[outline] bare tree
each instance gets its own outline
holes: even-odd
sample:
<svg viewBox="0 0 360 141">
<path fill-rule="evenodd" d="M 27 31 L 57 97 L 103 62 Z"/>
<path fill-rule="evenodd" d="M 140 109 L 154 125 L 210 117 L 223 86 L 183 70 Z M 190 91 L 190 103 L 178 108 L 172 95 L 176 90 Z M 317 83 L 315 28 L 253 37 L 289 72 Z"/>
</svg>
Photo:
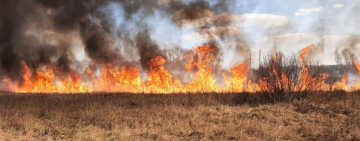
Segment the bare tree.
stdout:
<svg viewBox="0 0 360 141">
<path fill-rule="evenodd" d="M 167 61 L 172 62 L 177 60 L 181 58 L 187 51 L 179 46 L 176 46 L 169 49 L 166 49 L 164 50 L 167 57 Z"/>
</svg>

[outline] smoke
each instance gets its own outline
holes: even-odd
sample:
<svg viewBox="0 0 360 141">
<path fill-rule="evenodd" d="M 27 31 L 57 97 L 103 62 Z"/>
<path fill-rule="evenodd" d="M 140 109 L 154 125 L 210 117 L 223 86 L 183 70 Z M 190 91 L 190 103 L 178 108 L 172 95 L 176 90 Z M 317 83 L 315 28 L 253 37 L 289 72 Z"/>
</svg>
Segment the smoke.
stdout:
<svg viewBox="0 0 360 141">
<path fill-rule="evenodd" d="M 150 70 L 150 66 L 148 66 L 148 62 L 152 59 L 158 56 L 165 56 L 160 52 L 159 48 L 156 43 L 153 42 L 150 38 L 148 31 L 146 31 L 139 33 L 136 37 L 136 46 L 139 52 L 140 58 L 140 63 L 142 68 L 148 71 Z"/>
<path fill-rule="evenodd" d="M 149 70 L 148 61 L 157 56 L 165 56 L 158 44 L 152 37 L 153 31 L 144 19 L 148 17 L 154 16 L 154 12 L 159 11 L 166 13 L 168 17 L 174 24 L 180 28 L 187 22 L 196 22 L 205 17 L 212 17 L 214 14 L 227 9 L 227 5 L 220 1 L 214 5 L 205 0 L 191 1 L 172 1 L 160 3 L 155 0 L 146 1 L 140 0 L 129 1 L 125 0 L 30 0 L 3 0 L 0 5 L 0 74 L 15 79 L 21 80 L 22 61 L 35 70 L 44 65 L 50 65 L 64 73 L 69 73 L 75 71 L 73 66 L 87 59 L 99 64 L 108 63 L 112 63 L 118 65 L 134 65 L 139 64 L 144 71 Z M 230 28 L 223 27 L 218 29 L 214 27 L 212 33 L 208 32 L 211 29 L 205 25 L 200 28 L 207 34 L 214 36 L 213 34 L 220 35 L 221 39 L 225 39 Z M 72 50 L 76 48 L 83 48 L 86 56 L 81 60 L 76 60 L 80 55 Z M 224 25 L 216 19 L 215 24 L 217 26 Z M 239 31 L 234 31 L 231 36 L 239 35 Z M 216 44 L 215 37 L 208 43 Z M 219 55 L 216 51 L 213 55 Z"/>
<path fill-rule="evenodd" d="M 360 3 L 356 1 L 349 1 L 341 3 L 335 0 L 326 1 L 322 0 L 310 2 L 293 1 L 284 7 L 278 7 L 284 3 L 280 0 L 268 1 L 256 0 L 252 1 L 220 0 L 115 0 L 2 0 L 0 4 L 0 75 L 19 80 L 22 68 L 22 61 L 34 70 L 49 64 L 65 73 L 80 72 L 75 66 L 80 66 L 82 62 L 87 61 L 102 64 L 110 63 L 116 65 L 134 66 L 141 67 L 142 71 L 149 71 L 149 61 L 157 56 L 168 57 L 167 51 L 176 46 L 185 50 L 198 45 L 207 44 L 216 50 L 212 54 L 219 65 L 225 70 L 245 60 L 253 59 L 251 53 L 252 49 L 263 48 L 263 54 L 276 44 L 282 52 L 296 52 L 309 44 L 317 44 L 316 48 L 310 51 L 307 58 L 315 61 L 320 59 L 335 62 L 335 54 L 350 54 L 357 56 L 357 47 L 359 43 L 358 31 L 360 19 L 357 15 Z M 333 39 L 328 36 L 346 36 L 351 37 L 330 45 Z M 188 40 L 195 40 L 196 44 L 178 40 L 185 35 Z M 168 61 L 167 66 L 176 66 L 179 61 Z M 322 7 L 315 12 L 307 12 L 317 7 Z M 158 20 L 163 18 L 166 23 Z M 257 64 L 257 60 L 252 60 L 253 63 Z M 180 66 L 171 68 L 184 68 Z M 301 14 L 295 13 L 302 10 Z M 82 50 L 84 54 L 77 51 Z"/>
<path fill-rule="evenodd" d="M 213 14 L 214 12 L 210 10 L 210 7 L 208 2 L 204 1 L 196 1 L 198 2 L 191 3 L 187 5 L 181 2 L 170 3 L 170 7 L 169 12 L 175 13 L 174 14 L 171 18 L 181 26 L 185 23 L 188 22 L 195 22 L 199 19 L 213 16 Z"/>
</svg>

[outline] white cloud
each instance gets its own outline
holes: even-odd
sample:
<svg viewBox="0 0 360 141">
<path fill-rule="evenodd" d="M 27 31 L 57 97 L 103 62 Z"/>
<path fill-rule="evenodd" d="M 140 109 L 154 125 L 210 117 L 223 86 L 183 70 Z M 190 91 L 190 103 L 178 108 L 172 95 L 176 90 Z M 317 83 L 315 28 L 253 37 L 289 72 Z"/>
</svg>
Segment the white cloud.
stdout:
<svg viewBox="0 0 360 141">
<path fill-rule="evenodd" d="M 244 27 L 255 26 L 271 27 L 274 26 L 282 26 L 288 24 L 288 19 L 284 16 L 275 15 L 271 14 L 246 14 L 242 15 L 238 15 L 234 16 L 236 26 Z"/>
<path fill-rule="evenodd" d="M 285 54 L 286 55 L 292 55 L 307 46 L 311 44 L 313 44 L 317 42 L 317 38 L 311 34 L 305 33 L 289 33 L 287 34 L 275 35 L 273 36 L 265 37 L 264 41 L 261 45 L 262 51 L 264 56 L 265 55 L 269 53 L 271 53 L 276 50 L 281 52 Z"/>
<path fill-rule="evenodd" d="M 326 35 L 322 37 L 326 40 L 335 41 L 346 41 L 352 38 L 351 37 L 350 35 Z"/>
<path fill-rule="evenodd" d="M 334 9 L 343 8 L 345 6 L 342 4 L 335 4 L 331 7 Z"/>
<path fill-rule="evenodd" d="M 291 33 L 287 34 L 277 35 L 274 36 L 266 37 L 265 40 L 270 41 L 296 41 L 309 40 L 314 39 L 314 36 L 310 34 L 304 33 Z"/>
<path fill-rule="evenodd" d="M 295 13 L 296 16 L 303 16 L 308 14 L 322 11 L 324 9 L 321 7 L 315 7 L 317 8 L 302 9 L 300 9 L 296 12 Z"/>
<path fill-rule="evenodd" d="M 205 16 L 204 17 L 194 21 L 181 21 L 181 24 L 183 28 L 187 29 L 191 29 L 204 26 L 208 24 L 212 24 L 219 26 L 229 26 L 246 27 L 259 26 L 266 27 L 281 26 L 285 25 L 289 23 L 288 19 L 284 16 L 269 14 L 250 14 L 236 15 L 225 13 L 220 14 L 215 16 L 212 16 L 213 12 L 208 12 L 209 14 Z M 176 18 L 177 15 L 172 16 Z"/>
</svg>

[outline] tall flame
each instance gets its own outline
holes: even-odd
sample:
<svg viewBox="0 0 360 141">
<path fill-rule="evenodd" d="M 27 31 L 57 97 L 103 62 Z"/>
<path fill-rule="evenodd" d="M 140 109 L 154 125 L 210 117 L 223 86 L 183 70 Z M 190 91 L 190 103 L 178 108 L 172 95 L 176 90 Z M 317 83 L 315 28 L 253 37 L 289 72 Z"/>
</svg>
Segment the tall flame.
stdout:
<svg viewBox="0 0 360 141">
<path fill-rule="evenodd" d="M 33 70 L 29 68 L 25 62 L 22 62 L 23 67 L 22 76 L 23 80 L 20 85 L 5 77 L 3 81 L 11 88 L 11 91 L 18 93 L 76 93 L 99 92 L 118 92 L 141 93 L 156 93 L 160 94 L 181 93 L 207 93 L 211 92 L 222 93 L 256 92 L 263 91 L 273 92 L 294 91 L 316 91 L 343 90 L 348 91 L 360 89 L 360 81 L 353 86 L 347 83 L 347 74 L 341 80 L 330 85 L 325 82 L 330 74 L 322 73 L 317 76 L 311 75 L 306 64 L 306 55 L 315 45 L 311 45 L 299 51 L 299 58 L 302 68 L 299 74 L 299 79 L 291 78 L 285 73 L 288 70 L 280 71 L 277 64 L 281 63 L 281 58 L 280 54 L 276 54 L 271 58 L 270 77 L 264 78 L 256 82 L 252 82 L 248 77 L 251 70 L 247 63 L 237 64 L 227 72 L 221 73 L 226 84 L 218 84 L 214 76 L 212 63 L 214 59 L 215 48 L 205 45 L 193 49 L 184 55 L 181 59 L 188 59 L 187 65 L 183 66 L 187 69 L 187 73 L 191 76 L 191 81 L 187 83 L 183 83 L 179 79 L 174 77 L 163 65 L 168 61 L 161 56 L 156 57 L 149 61 L 150 69 L 145 80 L 140 77 L 140 71 L 137 67 L 115 66 L 111 64 L 103 64 L 100 77 L 94 74 L 95 70 L 90 69 L 93 67 L 87 68 L 84 74 L 72 74 L 64 77 L 60 77 L 58 69 L 47 66 L 40 70 Z M 354 68 L 360 73 L 360 63 L 353 61 Z M 229 78 L 227 73 L 230 73 Z"/>
<path fill-rule="evenodd" d="M 303 49 L 299 52 L 300 56 L 299 58 L 301 62 L 302 66 L 302 69 L 300 73 L 300 81 L 298 90 L 301 91 L 312 91 L 323 90 L 325 91 L 329 89 L 330 88 L 325 82 L 325 81 L 328 77 L 328 74 L 322 73 L 320 73 L 320 77 L 316 78 L 312 77 L 309 73 L 309 71 L 306 65 L 305 58 L 307 53 L 313 48 L 314 48 L 314 46 L 313 44 Z"/>
</svg>

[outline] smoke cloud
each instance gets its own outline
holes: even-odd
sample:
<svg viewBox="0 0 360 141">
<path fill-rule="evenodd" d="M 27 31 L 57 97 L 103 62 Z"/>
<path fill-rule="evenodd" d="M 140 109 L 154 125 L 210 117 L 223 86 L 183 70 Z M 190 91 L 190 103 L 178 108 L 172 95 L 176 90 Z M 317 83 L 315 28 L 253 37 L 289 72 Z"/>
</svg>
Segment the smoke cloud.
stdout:
<svg viewBox="0 0 360 141">
<path fill-rule="evenodd" d="M 318 44 L 316 48 L 310 52 L 308 58 L 315 61 L 326 58 L 327 63 L 335 62 L 335 54 L 348 51 L 356 57 L 359 40 L 359 25 L 360 19 L 357 15 L 360 11 L 360 2 L 354 0 L 345 2 L 336 0 L 320 0 L 309 2 L 293 1 L 285 4 L 282 0 L 266 1 L 257 0 L 251 1 L 219 0 L 96 0 L 2 0 L 0 4 L 0 75 L 9 77 L 17 80 L 21 80 L 22 61 L 33 69 L 38 69 L 45 65 L 50 65 L 65 73 L 80 72 L 74 66 L 81 65 L 85 61 L 101 64 L 111 63 L 116 65 L 137 66 L 145 72 L 149 71 L 149 61 L 158 56 L 169 58 L 168 51 L 180 47 L 183 51 L 204 44 L 211 45 L 215 50 L 214 55 L 220 63 L 222 68 L 228 68 L 241 60 L 252 59 L 253 63 L 257 64 L 257 51 L 261 48 L 263 53 L 270 50 L 276 44 L 280 51 L 290 53 L 295 52 L 309 44 Z M 343 41 L 330 44 L 333 39 L 329 36 L 350 36 Z M 77 52 L 80 50 L 85 53 Z"/>
</svg>

